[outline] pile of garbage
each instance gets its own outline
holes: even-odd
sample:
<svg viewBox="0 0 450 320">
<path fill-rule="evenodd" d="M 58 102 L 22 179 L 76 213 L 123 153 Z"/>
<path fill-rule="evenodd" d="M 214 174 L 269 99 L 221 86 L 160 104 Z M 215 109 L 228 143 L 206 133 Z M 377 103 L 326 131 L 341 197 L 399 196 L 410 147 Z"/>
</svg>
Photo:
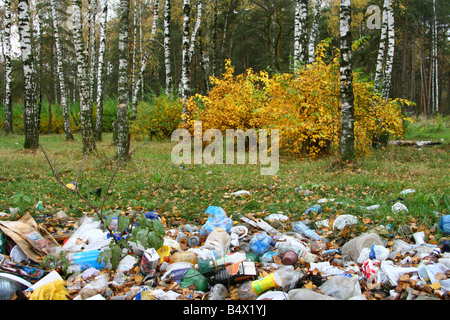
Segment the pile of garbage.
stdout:
<svg viewBox="0 0 450 320">
<path fill-rule="evenodd" d="M 427 243 L 427 235 L 424 231 L 413 232 L 402 238 L 374 231 L 364 232 L 343 242 L 328 236 L 347 230 L 359 222 L 357 216 L 342 214 L 332 221 L 326 220 L 313 222 L 308 220 L 291 221 L 288 215 L 272 213 L 261 219 L 249 214 L 233 219 L 220 207 L 207 207 L 203 225 L 186 223 L 165 230 L 164 243 L 160 248 L 147 248 L 130 241 L 130 247 L 116 269 L 102 259 L 102 252 L 107 249 L 112 239 L 111 233 L 94 216 L 85 216 L 76 222 L 62 211 L 49 220 L 66 227 L 56 232 L 54 225 L 39 223 L 28 213 L 16 221 L 0 220 L 0 300 L 58 300 L 62 299 L 79 300 L 353 300 L 387 300 L 450 299 L 450 246 L 448 238 L 442 238 L 438 244 Z M 450 234 L 450 216 L 443 214 L 438 227 L 445 234 Z M 148 219 L 161 219 L 157 212 L 150 212 L 145 215 Z M 306 211 L 321 211 L 321 205 L 317 204 Z"/>
</svg>

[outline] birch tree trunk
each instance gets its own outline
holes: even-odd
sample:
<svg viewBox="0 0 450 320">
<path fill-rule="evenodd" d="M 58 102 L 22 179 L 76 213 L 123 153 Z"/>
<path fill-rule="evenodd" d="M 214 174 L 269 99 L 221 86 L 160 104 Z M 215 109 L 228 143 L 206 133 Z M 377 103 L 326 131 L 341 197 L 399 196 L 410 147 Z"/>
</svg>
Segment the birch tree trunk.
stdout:
<svg viewBox="0 0 450 320">
<path fill-rule="evenodd" d="M 438 51 L 438 32 L 437 25 L 436 4 L 436 0 L 433 0 L 433 30 L 432 35 L 433 33 L 433 37 L 432 46 L 433 44 L 432 53 L 433 69 L 432 73 L 433 75 L 432 102 L 433 114 L 437 114 L 439 111 L 439 74 Z"/>
<path fill-rule="evenodd" d="M 376 91 L 381 92 L 382 87 L 383 75 L 383 69 L 385 56 L 386 42 L 388 26 L 388 12 L 389 0 L 384 0 L 382 18 L 381 33 L 379 45 L 375 75 L 375 81 L 374 85 Z"/>
<path fill-rule="evenodd" d="M 317 0 L 314 9 L 314 19 L 310 35 L 308 47 L 308 63 L 313 64 L 315 60 L 315 41 L 318 34 L 319 28 L 319 21 L 321 16 L 322 0 Z"/>
<path fill-rule="evenodd" d="M 56 10 L 55 0 L 51 0 L 51 6 L 54 35 L 56 51 L 56 66 L 58 86 L 60 92 L 61 98 L 61 106 L 63 113 L 64 130 L 65 132 L 66 140 L 74 140 L 70 124 L 69 112 L 68 111 L 67 95 L 63 68 L 62 53 L 62 49 L 60 43 L 59 33 L 58 26 L 59 15 Z"/>
<path fill-rule="evenodd" d="M 25 137 L 24 148 L 34 150 L 38 148 L 39 142 L 39 134 L 37 124 L 35 91 L 34 76 L 34 67 L 31 38 L 31 26 L 30 19 L 31 12 L 28 0 L 19 0 L 18 7 L 19 32 L 20 38 L 20 45 L 22 57 L 24 80 L 24 131 Z"/>
<path fill-rule="evenodd" d="M 90 87 L 90 105 L 93 109 L 93 102 L 96 101 L 95 93 L 96 85 L 95 79 L 96 71 L 96 24 L 97 0 L 91 0 L 89 6 L 90 11 L 89 16 L 90 22 L 89 20 L 90 32 L 89 38 L 90 40 L 89 44 L 90 52 L 90 74 L 89 78 L 90 84 L 89 89 Z"/>
<path fill-rule="evenodd" d="M 197 16 L 196 23 L 192 32 L 190 41 L 189 54 L 189 64 L 192 60 L 192 57 L 194 53 L 195 49 L 195 43 L 197 34 L 201 24 L 202 14 L 202 7 L 203 3 L 202 0 L 198 0 L 197 5 Z"/>
<path fill-rule="evenodd" d="M 5 0 L 5 22 L 4 39 L 6 50 L 4 54 L 5 60 L 5 80 L 6 84 L 5 89 L 5 122 L 4 129 L 7 134 L 13 133 L 12 107 L 12 98 L 11 87 L 12 79 L 11 46 L 11 0 Z"/>
<path fill-rule="evenodd" d="M 382 92 L 383 98 L 387 100 L 389 97 L 391 85 L 391 81 L 393 65 L 394 58 L 395 40 L 395 35 L 394 12 L 392 6 L 392 0 L 390 0 L 389 3 L 388 12 L 387 10 L 388 18 L 387 16 L 388 32 L 387 38 L 388 44 L 386 58 L 386 65 L 384 74 L 383 79 L 383 83 Z"/>
<path fill-rule="evenodd" d="M 183 104 L 183 109 L 182 107 L 183 114 L 182 118 L 183 124 L 186 127 L 189 114 L 186 103 L 191 94 L 190 69 L 190 54 L 189 56 L 190 42 L 189 36 L 190 30 L 190 13 L 191 7 L 190 0 L 184 0 L 183 11 L 184 16 L 183 23 L 182 53 L 182 63 L 181 86 L 181 93 Z"/>
<path fill-rule="evenodd" d="M 166 76 L 165 91 L 168 96 L 172 88 L 172 73 L 171 69 L 170 50 L 170 33 L 171 11 L 171 5 L 170 0 L 165 0 L 164 19 L 164 46 L 165 68 L 165 78 Z"/>
<path fill-rule="evenodd" d="M 81 130 L 83 146 L 83 152 L 93 152 L 96 148 L 95 138 L 94 138 L 92 122 L 92 115 L 89 96 L 89 87 L 87 79 L 87 68 L 88 70 L 87 55 L 83 39 L 82 18 L 81 8 L 82 0 L 73 0 L 73 22 L 74 44 L 77 61 L 77 72 L 79 88 L 80 105 Z"/>
<path fill-rule="evenodd" d="M 144 55 L 141 59 L 141 66 L 134 85 L 132 96 L 132 119 L 135 119 L 137 115 L 137 98 L 143 77 L 143 74 L 146 68 L 149 57 L 150 51 L 149 46 L 145 51 Z M 151 43 L 156 33 L 157 28 L 157 24 L 159 13 L 159 0 L 155 0 L 154 5 L 154 16 L 151 33 Z"/>
<path fill-rule="evenodd" d="M 341 137 L 340 154 L 343 161 L 349 160 L 353 158 L 355 154 L 354 145 L 354 99 L 353 86 L 352 63 L 351 64 L 352 55 L 351 10 L 351 0 L 340 0 L 340 7 L 340 81 L 341 107 Z"/>
<path fill-rule="evenodd" d="M 106 51 L 106 25 L 107 21 L 108 1 L 106 0 L 102 0 L 102 5 L 100 23 L 100 34 L 99 53 L 99 57 L 97 71 L 98 72 L 97 79 L 97 113 L 95 129 L 95 137 L 97 141 L 102 141 L 103 123 L 103 112 L 104 84 L 104 63 Z"/>
<path fill-rule="evenodd" d="M 300 65 L 306 63 L 307 49 L 307 32 L 306 28 L 307 10 L 308 0 L 296 0 L 295 14 L 294 37 L 294 71 L 298 70 Z"/>
<path fill-rule="evenodd" d="M 119 104 L 117 108 L 117 148 L 116 159 L 120 160 L 126 157 L 129 152 L 129 130 L 128 107 L 129 102 L 128 79 L 128 47 L 127 42 L 128 38 L 129 12 L 130 0 L 120 0 L 119 45 L 119 66 L 118 71 L 119 75 L 118 84 L 118 102 Z"/>
</svg>

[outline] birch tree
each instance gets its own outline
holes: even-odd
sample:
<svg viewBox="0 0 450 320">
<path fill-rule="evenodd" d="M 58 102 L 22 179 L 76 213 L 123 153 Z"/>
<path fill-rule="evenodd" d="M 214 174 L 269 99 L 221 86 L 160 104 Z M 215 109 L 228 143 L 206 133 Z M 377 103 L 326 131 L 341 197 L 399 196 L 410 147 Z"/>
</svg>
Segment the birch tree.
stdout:
<svg viewBox="0 0 450 320">
<path fill-rule="evenodd" d="M 35 89 L 34 78 L 35 74 L 32 48 L 31 37 L 31 24 L 30 20 L 31 16 L 31 12 L 28 0 L 19 0 L 18 7 L 18 18 L 19 24 L 20 46 L 22 59 L 24 78 L 24 131 L 25 137 L 24 148 L 34 150 L 38 148 L 39 142 L 39 134 L 37 124 Z"/>
<path fill-rule="evenodd" d="M 391 77 L 393 64 L 395 42 L 394 19 L 394 14 L 392 6 L 392 0 L 385 0 L 383 6 L 383 14 L 381 30 L 380 42 L 379 46 L 375 76 L 375 90 L 382 94 L 383 98 L 387 99 L 389 97 Z"/>
<path fill-rule="evenodd" d="M 355 153 L 354 148 L 354 101 L 353 86 L 352 65 L 351 61 L 352 57 L 351 11 L 351 0 L 340 0 L 340 82 L 341 108 L 341 135 L 340 154 L 343 161 L 353 158 Z"/>
<path fill-rule="evenodd" d="M 159 13 L 159 0 L 155 0 L 154 5 L 154 13 L 153 22 L 152 26 L 151 33 L 150 45 L 146 49 L 142 58 L 141 59 L 141 64 L 139 72 L 137 75 L 134 86 L 132 96 L 132 119 L 135 119 L 137 115 L 137 98 L 143 77 L 143 74 L 146 68 L 149 59 L 151 44 L 154 39 L 157 29 L 157 24 Z"/>
<path fill-rule="evenodd" d="M 108 0 L 101 0 L 102 5 L 101 9 L 100 28 L 100 33 L 99 54 L 97 72 L 97 103 L 96 101 L 97 109 L 97 113 L 95 129 L 95 137 L 97 141 L 102 141 L 103 123 L 103 112 L 104 84 L 104 71 L 105 65 L 104 65 L 106 50 L 106 29 L 108 6 Z"/>
<path fill-rule="evenodd" d="M 431 95 L 432 99 L 432 112 L 436 115 L 439 111 L 439 74 L 438 51 L 438 30 L 437 25 L 436 4 L 436 0 L 433 0 L 433 19 L 432 42 L 432 89 Z"/>
<path fill-rule="evenodd" d="M 11 51 L 12 51 L 11 44 L 11 0 L 5 0 L 5 24 L 4 35 L 5 51 L 4 53 L 5 61 L 5 122 L 4 129 L 7 134 L 13 133 L 12 105 L 12 95 L 11 90 L 12 78 L 12 74 Z"/>
<path fill-rule="evenodd" d="M 306 28 L 307 12 L 308 0 L 296 0 L 295 13 L 294 36 L 294 71 L 298 70 L 299 66 L 307 61 L 307 32 Z"/>
<path fill-rule="evenodd" d="M 60 44 L 59 29 L 58 25 L 59 17 L 55 3 L 55 0 L 50 1 L 51 6 L 53 29 L 55 42 L 56 52 L 56 69 L 58 77 L 57 80 L 61 98 L 61 106 L 63 113 L 64 130 L 65 132 L 66 140 L 74 140 L 70 124 L 69 112 L 68 110 L 67 95 L 63 65 L 62 49 Z"/>
<path fill-rule="evenodd" d="M 164 17 L 164 50 L 165 72 L 165 90 L 166 94 L 169 94 L 171 90 L 172 84 L 171 59 L 170 61 L 170 33 L 171 11 L 171 5 L 170 0 L 165 0 Z"/>
<path fill-rule="evenodd" d="M 118 71 L 119 75 L 118 84 L 118 102 L 119 104 L 117 108 L 117 148 L 116 159 L 121 160 L 128 156 L 129 150 L 129 130 L 128 107 L 129 102 L 128 85 L 128 36 L 129 14 L 130 0 L 121 0 L 120 3 L 119 42 L 118 46 L 119 52 L 119 64 Z"/>
<path fill-rule="evenodd" d="M 81 0 L 73 0 L 73 22 L 74 44 L 77 61 L 77 72 L 79 88 L 80 106 L 81 130 L 83 146 L 83 152 L 91 152 L 97 149 L 93 132 L 92 119 L 92 110 L 89 104 L 90 103 L 89 94 L 89 87 L 87 79 L 88 66 L 87 59 L 87 54 L 83 39 L 82 17 L 81 10 Z"/>
<path fill-rule="evenodd" d="M 182 107 L 183 115 L 182 119 L 184 127 L 187 125 L 187 121 L 189 114 L 186 103 L 191 94 L 190 68 L 190 57 L 189 53 L 190 45 L 190 19 L 191 7 L 190 0 L 184 0 L 183 5 L 183 26 L 182 49 L 182 63 L 181 86 L 181 93 L 183 104 L 183 109 Z"/>
<path fill-rule="evenodd" d="M 319 21 L 321 16 L 322 0 L 317 0 L 315 5 L 314 8 L 314 17 L 313 24 L 311 30 L 308 47 L 308 61 L 310 64 L 314 63 L 315 59 L 315 41 L 318 34 L 319 28 Z"/>
</svg>

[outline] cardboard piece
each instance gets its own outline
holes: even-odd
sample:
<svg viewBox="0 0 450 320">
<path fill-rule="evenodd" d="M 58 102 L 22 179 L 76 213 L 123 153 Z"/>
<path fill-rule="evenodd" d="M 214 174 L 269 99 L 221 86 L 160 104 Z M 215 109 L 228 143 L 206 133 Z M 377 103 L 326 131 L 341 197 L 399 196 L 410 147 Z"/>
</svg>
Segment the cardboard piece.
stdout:
<svg viewBox="0 0 450 320">
<path fill-rule="evenodd" d="M 56 247 L 60 247 L 59 243 L 43 228 L 39 226 L 30 214 L 26 213 L 23 217 L 16 221 L 0 221 L 0 229 L 18 245 L 27 256 L 27 257 L 37 263 L 41 263 L 43 258 L 48 254 L 50 249 Z"/>
</svg>

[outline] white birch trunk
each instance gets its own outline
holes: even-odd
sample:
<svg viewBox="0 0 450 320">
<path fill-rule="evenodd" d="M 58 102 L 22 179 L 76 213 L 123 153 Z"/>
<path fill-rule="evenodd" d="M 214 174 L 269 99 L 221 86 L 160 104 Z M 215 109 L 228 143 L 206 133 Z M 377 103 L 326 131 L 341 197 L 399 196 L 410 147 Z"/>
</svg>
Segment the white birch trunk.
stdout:
<svg viewBox="0 0 450 320">
<path fill-rule="evenodd" d="M 89 76 L 90 84 L 90 101 L 91 109 L 95 100 L 96 102 L 95 92 L 95 88 L 96 84 L 95 80 L 96 70 L 97 65 L 96 62 L 96 22 L 97 4 L 97 0 L 91 0 L 90 3 L 90 78 Z"/>
<path fill-rule="evenodd" d="M 171 70 L 170 49 L 170 33 L 171 11 L 171 7 L 170 0 L 165 0 L 164 19 L 164 50 L 165 64 L 166 82 L 165 91 L 168 96 L 172 88 L 172 74 Z"/>
<path fill-rule="evenodd" d="M 132 100 L 132 119 L 135 119 L 137 115 L 137 98 L 143 77 L 143 74 L 146 68 L 149 57 L 150 48 L 147 48 L 141 60 L 141 66 L 133 89 Z M 155 0 L 154 5 L 154 16 L 151 33 L 151 39 L 150 44 L 152 41 L 156 33 L 157 28 L 157 24 L 159 13 L 159 0 Z"/>
<path fill-rule="evenodd" d="M 308 63 L 313 64 L 315 60 L 315 44 L 316 38 L 318 34 L 319 28 L 319 21 L 321 16 L 322 0 L 317 0 L 314 9 L 314 19 L 310 35 L 308 47 Z"/>
<path fill-rule="evenodd" d="M 77 61 L 77 72 L 79 88 L 80 104 L 81 132 L 84 152 L 93 152 L 96 148 L 92 125 L 92 110 L 89 104 L 90 103 L 89 94 L 89 86 L 87 80 L 88 63 L 87 62 L 87 52 L 86 52 L 83 38 L 81 0 L 73 0 L 73 22 L 74 44 Z"/>
<path fill-rule="evenodd" d="M 432 93 L 433 101 L 432 108 L 433 106 L 433 113 L 436 114 L 438 113 L 440 108 L 439 103 L 439 74 L 438 51 L 438 30 L 437 25 L 436 4 L 436 0 L 433 0 L 433 13 L 434 17 L 433 30 L 433 66 L 434 64 L 433 71 L 433 89 Z"/>
<path fill-rule="evenodd" d="M 5 0 L 5 21 L 4 40 L 6 49 L 4 54 L 5 60 L 5 122 L 4 129 L 7 134 L 13 133 L 12 105 L 12 95 L 11 91 L 12 77 L 12 70 L 11 55 L 12 51 L 11 44 L 11 0 Z"/>
<path fill-rule="evenodd" d="M 307 61 L 306 57 L 307 41 L 306 18 L 307 20 L 307 8 L 308 0 L 296 0 L 295 14 L 294 37 L 294 71 L 298 70 L 299 66 Z"/>
<path fill-rule="evenodd" d="M 128 85 L 128 47 L 127 43 L 128 37 L 128 26 L 129 4 L 130 4 L 129 0 L 120 0 L 119 45 L 119 66 L 118 73 L 119 71 L 118 87 L 118 100 L 119 104 L 117 108 L 117 148 L 116 159 L 120 160 L 125 158 L 129 152 L 129 130 L 128 107 L 129 102 Z"/>
<path fill-rule="evenodd" d="M 351 61 L 352 57 L 351 9 L 351 0 L 340 0 L 340 7 L 340 81 L 341 105 L 341 137 L 340 154 L 343 161 L 353 158 L 355 153 L 354 146 L 354 101 L 353 86 L 352 65 Z"/>
<path fill-rule="evenodd" d="M 35 95 L 34 72 L 34 67 L 31 37 L 31 24 L 30 20 L 31 16 L 31 12 L 28 0 L 19 0 L 18 7 L 19 32 L 20 38 L 20 45 L 22 57 L 24 80 L 24 131 L 25 137 L 24 148 L 34 150 L 38 148 L 39 142 L 39 134 L 37 124 Z"/>
<path fill-rule="evenodd" d="M 386 42 L 388 30 L 388 13 L 390 2 L 390 0 L 384 0 L 382 19 L 381 32 L 379 47 L 377 58 L 377 61 L 375 75 L 375 81 L 374 85 L 377 92 L 381 92 L 383 83 L 383 75 L 385 54 L 386 46 Z"/>
<path fill-rule="evenodd" d="M 189 63 L 190 61 L 191 63 L 193 54 L 194 54 L 196 37 L 201 24 L 202 14 L 202 4 L 203 6 L 202 0 L 198 0 L 197 5 L 197 16 L 196 23 L 192 32 L 190 41 L 189 54 Z"/>
<path fill-rule="evenodd" d="M 189 57 L 190 41 L 189 37 L 190 25 L 190 13 L 191 7 L 190 0 L 183 0 L 183 12 L 184 16 L 183 21 L 183 27 L 182 50 L 182 63 L 181 86 L 181 94 L 183 102 L 183 117 L 182 115 L 183 124 L 186 126 L 189 115 L 186 104 L 187 99 L 189 98 L 191 93 L 190 72 L 190 61 Z"/>
<path fill-rule="evenodd" d="M 58 79 L 57 80 L 61 98 L 61 106 L 63 113 L 64 128 L 66 140 L 74 140 L 70 124 L 70 120 L 68 108 L 67 95 L 63 65 L 62 49 L 60 44 L 59 29 L 58 27 L 59 15 L 56 7 L 55 0 L 51 0 L 52 21 L 53 25 L 56 50 L 56 70 Z"/>
<path fill-rule="evenodd" d="M 394 12 L 392 6 L 391 0 L 389 4 L 388 13 L 388 34 L 387 38 L 388 44 L 386 56 L 386 65 L 383 80 L 383 86 L 382 90 L 383 98 L 387 100 L 389 97 L 391 84 L 391 80 L 393 65 L 394 56 L 395 42 L 395 35 Z"/>
<path fill-rule="evenodd" d="M 102 140 L 103 122 L 103 109 L 104 87 L 104 65 L 106 50 L 106 28 L 107 22 L 108 0 L 101 0 L 102 5 L 100 23 L 100 32 L 99 55 L 97 73 L 98 73 L 97 78 L 97 113 L 95 129 L 95 136 L 98 142 Z"/>
</svg>

